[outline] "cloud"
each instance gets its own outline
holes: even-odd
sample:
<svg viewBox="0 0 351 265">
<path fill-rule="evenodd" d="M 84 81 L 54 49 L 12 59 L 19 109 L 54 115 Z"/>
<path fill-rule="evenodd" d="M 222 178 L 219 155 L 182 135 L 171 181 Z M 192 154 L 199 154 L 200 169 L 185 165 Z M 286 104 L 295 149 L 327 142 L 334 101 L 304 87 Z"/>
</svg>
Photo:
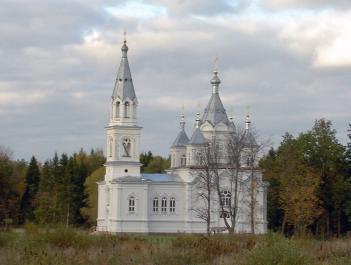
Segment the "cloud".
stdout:
<svg viewBox="0 0 351 265">
<path fill-rule="evenodd" d="M 334 67 L 351 66 L 351 52 L 348 50 L 351 45 L 351 36 L 350 38 L 351 28 L 349 22 L 351 18 L 351 11 L 344 12 L 340 11 L 331 11 L 333 12 L 323 13 L 316 15 L 310 15 L 301 17 L 298 21 L 289 21 L 282 29 L 280 35 L 280 39 L 293 51 L 304 56 L 311 56 L 312 65 L 316 67 Z"/>
<path fill-rule="evenodd" d="M 351 8 L 351 2 L 348 0 L 332 0 L 334 1 L 328 0 L 262 0 L 263 5 L 268 8 L 276 10 L 287 9 L 320 9 L 327 8 L 338 9 Z"/>
<path fill-rule="evenodd" d="M 194 0 L 190 1 L 182 0 L 153 0 L 150 2 L 157 4 L 162 5 L 166 7 L 170 15 L 180 16 L 193 15 L 202 15 L 211 16 L 228 13 L 237 12 L 247 6 L 248 1 L 238 0 L 228 1 L 230 0 L 220 0 L 216 1 L 206 0 Z"/>
<path fill-rule="evenodd" d="M 246 8 L 251 1 L 232 2 L 220 1 L 132 1 L 100 1 L 94 0 L 80 1 L 47 1 L 41 0 L 34 5 L 29 1 L 3 1 L 0 16 L 1 51 L 0 76 L 0 139 L 6 139 L 6 144 L 13 149 L 16 158 L 28 158 L 35 153 L 42 161 L 56 152 L 73 152 L 81 148 L 105 147 L 105 134 L 104 127 L 108 122 L 109 102 L 120 59 L 124 28 L 128 30 L 129 59 L 136 91 L 139 101 L 139 122 L 143 126 L 142 139 L 142 150 L 166 155 L 179 127 L 179 114 L 182 104 L 186 107 L 187 127 L 188 134 L 192 133 L 198 102 L 204 108 L 211 94 L 210 80 L 212 76 L 214 56 L 219 55 L 220 93 L 228 113 L 233 105 L 236 122 L 243 123 L 246 106 L 251 106 L 252 119 L 263 135 L 270 137 L 277 143 L 286 130 L 295 133 L 310 128 L 315 118 L 324 116 L 333 120 L 337 129 L 342 132 L 348 118 L 348 101 L 350 97 L 349 53 L 345 48 L 348 44 L 350 13 L 346 10 L 300 12 L 270 11 Z M 146 10 L 141 17 L 132 14 L 132 7 L 137 3 Z"/>
</svg>

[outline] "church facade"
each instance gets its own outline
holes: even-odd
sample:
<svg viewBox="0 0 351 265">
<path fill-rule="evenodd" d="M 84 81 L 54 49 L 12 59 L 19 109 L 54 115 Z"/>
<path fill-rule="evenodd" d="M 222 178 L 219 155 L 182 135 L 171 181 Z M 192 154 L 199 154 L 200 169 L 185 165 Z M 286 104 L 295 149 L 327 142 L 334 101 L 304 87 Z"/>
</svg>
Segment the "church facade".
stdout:
<svg viewBox="0 0 351 265">
<path fill-rule="evenodd" d="M 189 139 L 185 130 L 184 114 L 181 116 L 180 130 L 170 149 L 171 167 L 163 174 L 145 174 L 140 171 L 139 151 L 141 128 L 137 118 L 138 104 L 127 56 L 128 48 L 125 40 L 122 47 L 122 56 L 110 104 L 110 121 L 106 128 L 107 134 L 107 160 L 105 165 L 106 171 L 104 180 L 98 183 L 98 208 L 97 231 L 108 232 L 175 233 L 206 233 L 207 229 L 206 222 L 199 215 L 197 210 L 205 206 L 198 197 L 199 189 L 197 185 L 197 171 L 199 167 L 198 152 L 215 137 L 217 142 L 216 149 L 223 166 L 217 169 L 221 184 L 221 194 L 220 199 L 216 200 L 215 191 L 211 203 L 211 211 L 210 226 L 213 231 L 226 231 L 223 209 L 234 199 L 229 190 L 230 185 L 228 167 L 226 166 L 227 139 L 235 127 L 233 120 L 228 117 L 219 95 L 219 86 L 221 82 L 216 71 L 210 82 L 212 87 L 211 97 L 202 117 L 197 113 L 194 131 Z M 251 233 L 254 224 L 254 233 L 261 234 L 267 232 L 267 185 L 262 179 L 262 175 L 256 166 L 254 171 L 243 165 L 239 170 L 238 176 L 242 180 L 238 182 L 237 211 L 235 222 L 235 233 Z M 255 190 L 254 218 L 248 202 L 249 192 L 245 187 L 253 173 L 258 184 Z M 249 134 L 250 121 L 247 115 L 246 124 L 246 129 Z"/>
</svg>

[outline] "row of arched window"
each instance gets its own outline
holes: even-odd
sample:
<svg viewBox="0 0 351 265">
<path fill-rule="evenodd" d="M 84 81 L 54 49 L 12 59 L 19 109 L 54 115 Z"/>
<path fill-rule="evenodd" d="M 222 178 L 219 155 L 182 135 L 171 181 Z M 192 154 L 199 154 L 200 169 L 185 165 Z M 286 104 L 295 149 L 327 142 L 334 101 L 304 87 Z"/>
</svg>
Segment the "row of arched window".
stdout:
<svg viewBox="0 0 351 265">
<path fill-rule="evenodd" d="M 131 107 L 129 102 L 125 102 L 123 105 L 124 114 L 123 117 L 126 118 L 130 118 L 132 116 L 135 116 L 135 108 L 133 115 L 132 114 Z M 114 114 L 113 112 L 115 118 L 121 118 L 121 104 L 118 100 L 115 105 L 114 112 Z"/>
<path fill-rule="evenodd" d="M 156 213 L 160 213 L 158 212 L 164 213 L 164 214 L 168 212 L 171 213 L 175 213 L 176 205 L 176 201 L 174 197 L 170 197 L 169 202 L 166 197 L 162 197 L 160 202 L 158 197 L 154 197 L 153 200 L 153 212 Z M 134 196 L 130 196 L 128 202 L 128 209 L 129 213 L 135 213 L 136 209 L 135 197 Z"/>
<path fill-rule="evenodd" d="M 176 202 L 174 197 L 171 197 L 168 205 L 168 201 L 166 197 L 162 197 L 161 199 L 161 203 L 159 203 L 159 199 L 158 197 L 154 197 L 153 200 L 153 211 L 154 213 L 158 213 L 160 209 L 161 214 L 162 213 L 167 213 L 168 211 L 171 213 L 175 213 Z M 160 206 L 162 207 L 159 207 Z"/>
</svg>

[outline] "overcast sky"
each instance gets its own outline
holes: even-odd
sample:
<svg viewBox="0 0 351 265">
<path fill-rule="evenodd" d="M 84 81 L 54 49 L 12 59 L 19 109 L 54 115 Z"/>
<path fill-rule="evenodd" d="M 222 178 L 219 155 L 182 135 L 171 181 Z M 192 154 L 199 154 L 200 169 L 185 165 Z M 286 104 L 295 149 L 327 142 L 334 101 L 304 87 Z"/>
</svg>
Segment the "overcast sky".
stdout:
<svg viewBox="0 0 351 265">
<path fill-rule="evenodd" d="M 54 152 L 64 152 L 71 153 L 80 149 L 105 148 L 105 126 L 108 122 L 109 102 L 120 60 L 124 29 L 126 29 L 129 49 L 129 59 L 139 104 L 139 122 L 144 128 L 142 132 L 142 151 L 150 150 L 165 156 L 178 131 L 181 106 L 185 106 L 188 135 L 192 133 L 197 106 L 205 107 L 212 91 L 209 82 L 212 76 L 214 57 L 219 56 L 220 95 L 229 114 L 233 108 L 235 122 L 242 123 L 248 105 L 254 122 L 262 137 L 271 139 L 273 144 L 277 145 L 286 131 L 296 134 L 311 128 L 315 119 L 324 117 L 332 121 L 341 142 L 345 144 L 347 125 L 350 121 L 351 81 L 351 0 L 233 0 L 227 1 L 197 0 L 104 1 L 91 0 L 1 0 L 0 13 L 0 145 L 12 148 L 14 158 L 26 158 L 35 155 L 42 161 L 53 156 Z"/>
</svg>

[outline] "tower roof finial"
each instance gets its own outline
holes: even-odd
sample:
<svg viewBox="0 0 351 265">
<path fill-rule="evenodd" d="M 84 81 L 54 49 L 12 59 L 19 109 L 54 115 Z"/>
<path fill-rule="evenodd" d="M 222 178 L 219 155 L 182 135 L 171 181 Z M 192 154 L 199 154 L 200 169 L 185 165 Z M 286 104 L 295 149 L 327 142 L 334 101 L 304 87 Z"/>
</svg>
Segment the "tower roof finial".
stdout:
<svg viewBox="0 0 351 265">
<path fill-rule="evenodd" d="M 126 43 L 127 43 L 127 41 L 126 37 L 127 33 L 126 30 L 124 30 L 123 35 L 124 35 L 122 49 L 121 47 L 122 53 L 122 57 L 127 57 L 128 47 Z"/>
<path fill-rule="evenodd" d="M 212 85 L 212 93 L 214 94 L 218 94 L 218 89 L 219 85 L 221 82 L 221 81 L 218 76 L 218 62 L 219 60 L 217 54 L 214 60 L 214 69 L 213 73 L 214 75 L 210 82 Z"/>
<path fill-rule="evenodd" d="M 218 72 L 218 65 L 219 59 L 217 53 L 214 60 L 214 72 Z"/>
<path fill-rule="evenodd" d="M 246 108 L 247 115 L 246 113 L 245 123 L 245 127 L 247 131 L 250 127 L 251 122 L 250 119 L 250 108 L 248 105 Z"/>
<path fill-rule="evenodd" d="M 182 105 L 181 114 L 180 125 L 182 130 L 184 131 L 185 127 L 185 116 L 184 105 Z"/>
<path fill-rule="evenodd" d="M 198 128 L 200 127 L 200 109 L 201 107 L 199 102 L 197 105 L 197 107 L 196 120 L 195 127 Z"/>
</svg>

